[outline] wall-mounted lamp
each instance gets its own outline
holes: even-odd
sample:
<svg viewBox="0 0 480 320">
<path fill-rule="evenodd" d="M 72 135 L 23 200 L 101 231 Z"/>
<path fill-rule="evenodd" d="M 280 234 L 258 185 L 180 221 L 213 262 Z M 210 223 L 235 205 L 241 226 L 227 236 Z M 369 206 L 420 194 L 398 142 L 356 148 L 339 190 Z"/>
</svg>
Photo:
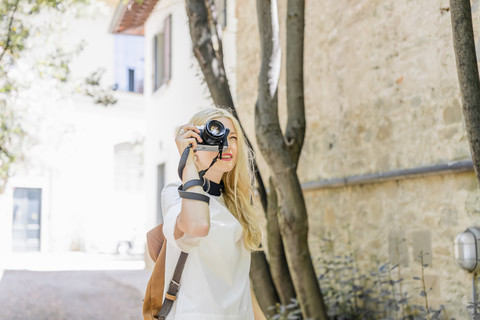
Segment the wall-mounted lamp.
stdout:
<svg viewBox="0 0 480 320">
<path fill-rule="evenodd" d="M 457 236 L 454 243 L 454 251 L 457 264 L 465 270 L 473 274 L 472 281 L 472 301 L 475 306 L 477 301 L 476 279 L 480 269 L 480 227 L 470 227 Z M 475 307 L 472 316 L 476 320 L 478 313 Z"/>
<path fill-rule="evenodd" d="M 455 240 L 454 245 L 455 258 L 458 265 L 469 272 L 473 272 L 476 273 L 480 271 L 480 227 L 469 227 L 463 232 L 458 235 Z"/>
</svg>

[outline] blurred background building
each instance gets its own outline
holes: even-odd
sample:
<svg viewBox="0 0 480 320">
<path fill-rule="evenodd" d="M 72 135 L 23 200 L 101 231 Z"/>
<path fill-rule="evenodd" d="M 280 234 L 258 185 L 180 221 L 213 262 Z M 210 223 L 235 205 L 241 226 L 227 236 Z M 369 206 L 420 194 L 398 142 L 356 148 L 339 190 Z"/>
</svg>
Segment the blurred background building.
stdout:
<svg viewBox="0 0 480 320">
<path fill-rule="evenodd" d="M 144 85 L 144 41 L 142 36 L 113 35 L 107 31 L 117 1 L 103 2 L 102 13 L 96 14 L 94 18 L 78 18 L 71 22 L 71 31 L 69 39 L 64 39 L 65 43 L 84 41 L 84 48 L 71 65 L 71 73 L 77 77 L 87 76 L 98 68 L 103 74 L 102 81 L 118 90 L 115 94 L 118 101 L 115 105 L 105 107 L 94 103 L 90 97 L 79 95 L 64 97 L 44 108 L 38 119 L 38 132 L 35 143 L 26 154 L 25 160 L 17 165 L 16 173 L 9 181 L 5 191 L 0 197 L 0 254 L 31 251 L 48 252 L 76 251 L 102 253 L 129 253 L 144 254 L 145 216 L 145 203 L 144 145 L 146 129 L 145 99 L 143 95 Z"/>
</svg>

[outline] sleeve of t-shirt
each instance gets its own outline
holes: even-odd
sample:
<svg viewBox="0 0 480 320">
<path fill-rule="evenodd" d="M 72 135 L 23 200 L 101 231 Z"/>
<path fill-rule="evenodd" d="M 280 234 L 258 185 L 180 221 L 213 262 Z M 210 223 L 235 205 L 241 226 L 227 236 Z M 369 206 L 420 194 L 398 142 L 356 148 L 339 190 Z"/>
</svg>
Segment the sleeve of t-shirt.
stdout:
<svg viewBox="0 0 480 320">
<path fill-rule="evenodd" d="M 182 237 L 175 239 L 174 234 L 177 218 L 181 210 L 182 200 L 178 193 L 178 184 L 169 184 L 162 189 L 161 200 L 164 221 L 163 224 L 163 232 L 167 242 L 178 248 L 180 251 L 189 252 L 193 248 L 199 245 L 202 238 L 200 237 L 194 237 L 185 233 Z"/>
</svg>

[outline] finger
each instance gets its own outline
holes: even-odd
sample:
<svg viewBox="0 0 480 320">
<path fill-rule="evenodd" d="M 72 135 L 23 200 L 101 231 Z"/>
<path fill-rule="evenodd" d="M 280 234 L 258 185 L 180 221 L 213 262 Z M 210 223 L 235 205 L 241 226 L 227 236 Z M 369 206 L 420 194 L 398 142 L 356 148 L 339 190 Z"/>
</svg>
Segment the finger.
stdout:
<svg viewBox="0 0 480 320">
<path fill-rule="evenodd" d="M 180 127 L 177 132 L 177 135 L 182 136 L 189 131 L 188 130 L 188 129 L 184 127 Z"/>
<path fill-rule="evenodd" d="M 182 129 L 184 128 L 180 129 L 177 133 L 177 136 L 180 137 L 188 137 L 189 132 L 193 132 L 193 131 L 186 129 Z"/>
<path fill-rule="evenodd" d="M 204 141 L 203 140 L 198 133 L 197 133 L 193 131 L 188 131 L 187 133 L 189 134 L 185 136 L 187 137 L 191 137 L 195 138 L 200 142 Z"/>
<path fill-rule="evenodd" d="M 191 124 L 189 124 L 182 126 L 182 127 L 186 133 L 187 130 L 195 131 L 194 132 L 200 133 L 200 131 L 195 125 Z"/>
<path fill-rule="evenodd" d="M 176 132 L 181 135 L 188 131 L 193 126 L 190 124 L 185 124 L 187 125 L 182 125 L 178 127 Z"/>
<path fill-rule="evenodd" d="M 179 126 L 176 131 L 177 136 L 178 135 L 181 135 L 185 133 L 187 130 L 186 131 L 184 124 L 183 126 Z"/>
<path fill-rule="evenodd" d="M 187 144 L 192 144 L 192 148 L 190 149 L 194 150 L 196 147 L 197 146 L 197 142 L 195 138 L 188 138 L 184 140 L 187 142 L 189 143 Z"/>
</svg>

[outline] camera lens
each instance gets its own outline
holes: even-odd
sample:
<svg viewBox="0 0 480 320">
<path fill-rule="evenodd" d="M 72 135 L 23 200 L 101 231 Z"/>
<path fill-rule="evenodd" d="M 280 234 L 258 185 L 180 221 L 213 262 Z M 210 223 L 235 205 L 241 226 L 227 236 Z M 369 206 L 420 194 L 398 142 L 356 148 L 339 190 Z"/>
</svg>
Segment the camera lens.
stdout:
<svg viewBox="0 0 480 320">
<path fill-rule="evenodd" d="M 225 128 L 223 124 L 219 121 L 217 120 L 209 120 L 205 126 L 205 129 L 204 134 L 202 138 L 204 139 L 207 144 L 218 144 L 223 138 L 225 134 Z"/>
<path fill-rule="evenodd" d="M 225 129 L 224 125 L 219 121 L 215 120 L 212 120 L 208 122 L 207 121 L 206 130 L 210 135 L 216 137 L 220 137 L 224 135 Z"/>
</svg>

